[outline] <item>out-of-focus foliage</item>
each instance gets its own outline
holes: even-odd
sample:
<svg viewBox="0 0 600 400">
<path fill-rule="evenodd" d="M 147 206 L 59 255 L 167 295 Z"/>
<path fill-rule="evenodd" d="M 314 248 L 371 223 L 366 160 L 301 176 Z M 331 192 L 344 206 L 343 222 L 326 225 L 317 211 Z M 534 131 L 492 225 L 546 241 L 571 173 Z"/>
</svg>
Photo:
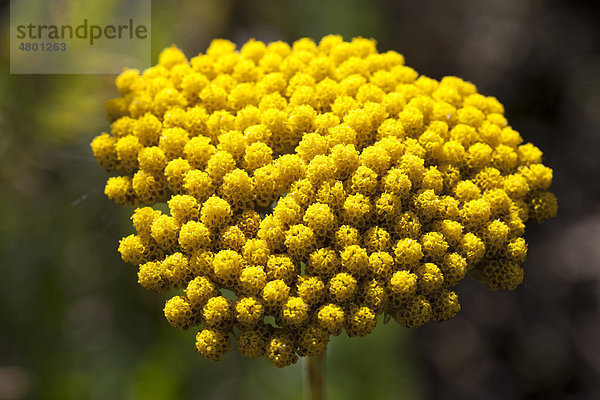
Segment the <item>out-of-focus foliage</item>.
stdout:
<svg viewBox="0 0 600 400">
<path fill-rule="evenodd" d="M 530 252 L 525 267 L 525 282 L 515 293 L 489 292 L 483 286 L 467 283 L 461 287 L 464 309 L 455 320 L 410 332 L 394 324 L 379 326 L 373 334 L 361 340 L 338 337 L 330 345 L 327 368 L 328 392 L 331 398 L 577 398 L 588 398 L 600 390 L 600 301 L 600 256 L 597 243 L 600 238 L 600 164 L 596 159 L 600 141 L 600 31 L 600 10 L 594 2 L 578 1 L 402 1 L 216 1 L 181 1 L 153 3 L 153 64 L 160 50 L 175 42 L 189 55 L 205 50 L 211 38 L 223 36 L 241 44 L 249 38 L 292 41 L 305 35 L 317 39 L 328 33 L 377 38 L 380 51 L 391 49 L 404 53 L 408 64 L 427 76 L 457 75 L 476 83 L 481 92 L 496 96 L 504 105 L 511 124 L 544 152 L 546 164 L 554 170 L 553 189 L 561 204 L 560 218 L 527 231 Z M 0 60 L 0 257 L 0 398 L 73 399 L 124 398 L 156 399 L 203 398 L 302 398 L 302 364 L 276 371 L 263 360 L 245 360 L 233 350 L 217 365 L 192 353 L 193 332 L 177 332 L 166 323 L 160 312 L 165 299 L 144 291 L 135 281 L 135 272 L 122 263 L 114 245 L 130 227 L 129 212 L 109 202 L 100 191 L 107 175 L 95 165 L 88 143 L 97 132 L 108 129 L 103 112 L 105 99 L 116 96 L 112 76 L 8 75 L 8 40 L 4 40 Z M 2 37 L 8 36 L 8 8 L 5 4 L 1 14 Z"/>
</svg>

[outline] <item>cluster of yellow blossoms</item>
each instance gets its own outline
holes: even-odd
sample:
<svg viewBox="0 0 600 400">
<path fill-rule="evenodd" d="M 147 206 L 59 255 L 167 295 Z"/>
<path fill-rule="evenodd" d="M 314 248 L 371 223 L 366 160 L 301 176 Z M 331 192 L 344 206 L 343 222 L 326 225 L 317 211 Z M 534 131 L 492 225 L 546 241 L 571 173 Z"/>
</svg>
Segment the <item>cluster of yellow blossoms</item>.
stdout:
<svg viewBox="0 0 600 400">
<path fill-rule="evenodd" d="M 119 204 L 137 207 L 131 216 L 137 233 L 121 239 L 119 250 L 124 260 L 139 267 L 138 278 L 143 287 L 155 290 L 184 289 L 165 304 L 165 316 L 173 326 L 185 329 L 200 325 L 195 347 L 203 356 L 216 361 L 229 349 L 232 335 L 244 357 L 265 357 L 278 368 L 295 363 L 299 356 L 315 355 L 325 350 L 331 335 L 364 336 L 375 328 L 379 313 L 389 315 L 410 328 L 453 317 L 460 309 L 457 294 L 451 289 L 469 273 L 494 288 L 513 289 L 522 282 L 527 246 L 522 236 L 527 220 L 541 221 L 557 214 L 557 200 L 548 190 L 553 172 L 542 164 L 542 152 L 531 143 L 523 144 L 521 136 L 507 124 L 500 102 L 477 93 L 475 86 L 456 77 L 433 80 L 404 65 L 403 55 L 393 51 L 378 54 L 374 41 L 358 37 L 346 43 L 340 36 L 326 36 L 318 44 L 307 38 L 294 43 L 249 41 L 238 50 L 228 40 L 214 40 L 206 52 L 189 60 L 174 46 L 160 53 L 158 65 L 144 71 L 126 70 L 115 81 L 122 96 L 107 102 L 111 131 L 95 138 L 90 147 L 101 166 L 120 175 L 109 178 L 104 193 Z M 149 206 L 167 201 L 169 215 Z"/>
</svg>

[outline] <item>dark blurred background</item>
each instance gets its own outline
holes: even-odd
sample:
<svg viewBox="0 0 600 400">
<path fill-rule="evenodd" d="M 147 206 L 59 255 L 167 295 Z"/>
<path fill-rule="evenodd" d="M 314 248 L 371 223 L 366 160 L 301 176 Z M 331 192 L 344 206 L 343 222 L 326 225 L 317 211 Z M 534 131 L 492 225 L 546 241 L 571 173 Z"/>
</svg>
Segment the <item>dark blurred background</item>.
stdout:
<svg viewBox="0 0 600 400">
<path fill-rule="evenodd" d="M 380 52 L 391 49 L 404 53 L 408 65 L 428 76 L 456 75 L 475 83 L 481 93 L 496 96 L 505 106 L 509 123 L 544 151 L 546 165 L 554 169 L 553 190 L 559 198 L 559 217 L 540 225 L 527 226 L 526 235 L 530 248 L 524 284 L 514 292 L 494 291 L 467 278 L 458 288 L 463 310 L 454 320 L 410 331 L 394 323 L 379 325 L 374 333 L 362 339 L 335 338 L 328 348 L 327 389 L 330 399 L 592 399 L 600 397 L 600 133 L 600 1 L 489 0 L 421 1 L 295 0 L 238 1 L 230 0 L 178 0 L 152 3 L 152 63 L 162 48 L 175 43 L 190 57 L 205 50 L 212 37 L 226 37 L 240 44 L 250 38 L 292 41 L 305 36 L 318 40 L 328 33 L 376 38 Z M 171 328 L 161 314 L 165 298 L 140 288 L 133 268 L 123 264 L 116 250 L 118 240 L 131 231 L 129 212 L 110 202 L 102 195 L 106 173 L 96 165 L 88 145 L 94 135 L 109 128 L 104 116 L 104 101 L 117 95 L 111 75 L 8 75 L 8 4 L 1 4 L 0 98 L 0 399 L 302 399 L 302 363 L 279 371 L 262 360 L 243 360 L 235 349 L 217 364 L 195 355 L 193 333 Z"/>
</svg>

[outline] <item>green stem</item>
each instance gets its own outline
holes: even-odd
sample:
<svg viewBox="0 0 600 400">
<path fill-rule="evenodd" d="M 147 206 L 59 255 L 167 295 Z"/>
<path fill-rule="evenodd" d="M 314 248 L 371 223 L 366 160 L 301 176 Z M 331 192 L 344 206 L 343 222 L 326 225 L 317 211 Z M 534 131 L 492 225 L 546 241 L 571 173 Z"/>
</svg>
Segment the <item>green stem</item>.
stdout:
<svg viewBox="0 0 600 400">
<path fill-rule="evenodd" d="M 318 355 L 307 357 L 305 362 L 306 370 L 306 382 L 308 390 L 307 395 L 309 400 L 325 400 L 324 383 L 324 376 L 325 370 L 324 366 L 325 360 L 325 352 Z"/>
</svg>

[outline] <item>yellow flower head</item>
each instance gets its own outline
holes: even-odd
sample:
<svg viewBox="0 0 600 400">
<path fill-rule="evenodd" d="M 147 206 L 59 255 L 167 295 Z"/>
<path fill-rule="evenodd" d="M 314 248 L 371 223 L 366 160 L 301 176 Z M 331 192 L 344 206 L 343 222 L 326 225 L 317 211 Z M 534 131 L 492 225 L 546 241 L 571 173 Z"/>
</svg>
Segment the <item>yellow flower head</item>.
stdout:
<svg viewBox="0 0 600 400">
<path fill-rule="evenodd" d="M 376 326 L 379 314 L 385 313 L 409 328 L 452 318 L 461 308 L 453 288 L 469 273 L 495 288 L 515 289 L 523 280 L 527 245 L 523 237 L 527 221 L 539 222 L 557 215 L 557 199 L 549 190 L 553 171 L 542 164 L 542 152 L 508 124 L 499 100 L 478 93 L 474 85 L 454 76 L 433 80 L 404 65 L 404 56 L 395 52 L 377 53 L 375 41 L 358 37 L 346 43 L 340 36 L 330 35 L 316 43 L 306 38 L 293 43 L 249 41 L 238 48 L 229 40 L 215 39 L 205 53 L 189 59 L 173 45 L 159 55 L 158 65 L 145 71 L 126 69 L 115 81 L 121 97 L 109 101 L 110 132 L 94 137 L 90 147 L 100 166 L 114 173 L 106 182 L 105 195 L 120 205 L 137 207 L 131 216 L 136 233 L 121 239 L 118 249 L 124 261 L 138 267 L 138 282 L 145 288 L 161 292 L 174 287 L 180 292 L 166 302 L 163 313 L 171 325 L 184 329 L 197 327 L 196 350 L 207 359 L 219 360 L 230 348 L 234 335 L 241 355 L 251 358 L 263 357 L 279 368 L 324 351 L 331 335 L 367 336 Z"/>
</svg>

